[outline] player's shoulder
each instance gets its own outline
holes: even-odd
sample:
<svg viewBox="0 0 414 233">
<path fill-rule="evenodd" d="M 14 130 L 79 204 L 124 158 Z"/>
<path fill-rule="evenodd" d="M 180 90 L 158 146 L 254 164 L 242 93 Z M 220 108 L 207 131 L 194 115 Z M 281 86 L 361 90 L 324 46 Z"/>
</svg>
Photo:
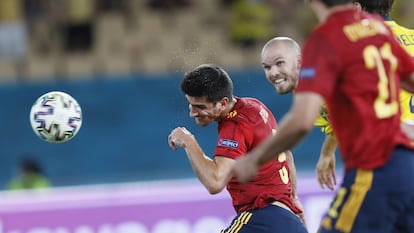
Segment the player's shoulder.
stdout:
<svg viewBox="0 0 414 233">
<path fill-rule="evenodd" d="M 236 105 L 237 108 L 249 109 L 253 109 L 263 107 L 267 108 L 265 104 L 260 100 L 256 98 L 250 97 L 240 97 L 242 98 L 236 97 L 237 102 Z"/>
<path fill-rule="evenodd" d="M 241 98 L 236 98 L 237 102 L 234 108 L 227 115 L 226 120 L 236 121 L 241 122 L 252 122 L 256 121 L 259 115 L 262 116 L 275 118 L 274 117 L 272 113 L 264 103 L 258 99 L 250 97 L 243 97 Z"/>
</svg>

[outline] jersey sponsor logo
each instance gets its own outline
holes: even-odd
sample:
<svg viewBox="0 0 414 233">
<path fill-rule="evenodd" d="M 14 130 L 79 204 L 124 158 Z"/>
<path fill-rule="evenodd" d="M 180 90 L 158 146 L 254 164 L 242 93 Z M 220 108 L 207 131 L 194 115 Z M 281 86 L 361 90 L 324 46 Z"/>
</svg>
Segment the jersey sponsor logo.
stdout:
<svg viewBox="0 0 414 233">
<path fill-rule="evenodd" d="M 311 67 L 304 67 L 302 68 L 301 68 L 299 76 L 300 79 L 309 78 L 313 78 L 315 75 L 315 68 Z"/>
<path fill-rule="evenodd" d="M 218 146 L 229 147 L 227 148 L 237 149 L 239 144 L 238 142 L 230 139 L 226 139 L 220 138 L 218 142 Z"/>
</svg>

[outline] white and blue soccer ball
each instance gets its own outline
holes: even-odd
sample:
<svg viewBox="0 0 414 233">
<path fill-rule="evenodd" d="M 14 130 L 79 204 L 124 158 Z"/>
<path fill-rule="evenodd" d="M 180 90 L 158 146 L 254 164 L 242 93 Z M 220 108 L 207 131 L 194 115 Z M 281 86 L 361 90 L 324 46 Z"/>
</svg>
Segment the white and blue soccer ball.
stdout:
<svg viewBox="0 0 414 233">
<path fill-rule="evenodd" d="M 33 105 L 30 112 L 30 121 L 32 129 L 38 137 L 45 141 L 53 143 L 61 143 L 71 140 L 79 131 L 82 124 L 82 110 L 75 98 L 65 92 L 57 91 L 51 91 L 40 96 Z"/>
</svg>

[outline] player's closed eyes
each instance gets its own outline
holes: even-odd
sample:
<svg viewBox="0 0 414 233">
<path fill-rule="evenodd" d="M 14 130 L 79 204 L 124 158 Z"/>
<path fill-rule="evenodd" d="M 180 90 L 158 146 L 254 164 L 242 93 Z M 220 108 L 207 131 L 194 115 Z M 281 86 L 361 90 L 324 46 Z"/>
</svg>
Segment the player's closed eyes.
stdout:
<svg viewBox="0 0 414 233">
<path fill-rule="evenodd" d="M 203 110 L 207 109 L 207 107 L 203 105 L 193 105 L 189 104 L 189 108 L 192 109 L 196 109 Z"/>
</svg>

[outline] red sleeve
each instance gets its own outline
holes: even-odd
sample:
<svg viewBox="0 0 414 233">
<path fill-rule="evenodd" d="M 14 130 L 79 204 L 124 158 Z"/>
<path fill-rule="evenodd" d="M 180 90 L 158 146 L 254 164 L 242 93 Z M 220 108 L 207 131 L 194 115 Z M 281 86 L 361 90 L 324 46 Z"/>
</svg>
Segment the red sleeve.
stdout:
<svg viewBox="0 0 414 233">
<path fill-rule="evenodd" d="M 249 130 L 247 126 L 239 122 L 231 121 L 226 121 L 219 125 L 219 134 L 216 146 L 216 149 L 213 156 L 222 156 L 234 159 L 241 156 L 245 154 L 250 146 L 253 137 L 252 130 Z"/>
<path fill-rule="evenodd" d="M 306 41 L 303 52 L 303 62 L 299 77 L 299 83 L 296 92 L 309 91 L 319 93 L 327 100 L 333 93 L 333 88 L 336 82 L 336 74 L 340 72 L 340 57 L 335 47 L 330 44 L 320 33 L 315 33 Z"/>
</svg>

